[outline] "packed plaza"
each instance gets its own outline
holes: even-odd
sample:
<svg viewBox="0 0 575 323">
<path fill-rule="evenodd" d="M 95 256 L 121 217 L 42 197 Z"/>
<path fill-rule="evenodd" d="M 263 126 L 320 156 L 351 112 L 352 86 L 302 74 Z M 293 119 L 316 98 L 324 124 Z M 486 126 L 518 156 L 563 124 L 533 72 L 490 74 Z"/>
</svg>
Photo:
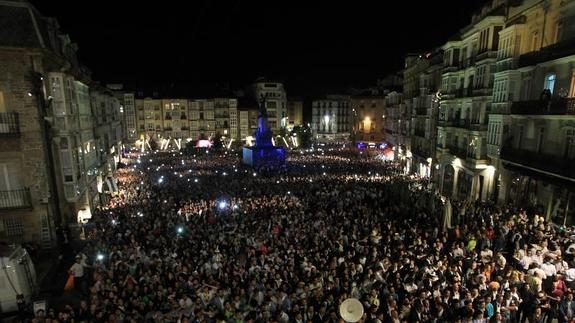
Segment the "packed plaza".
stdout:
<svg viewBox="0 0 575 323">
<path fill-rule="evenodd" d="M 180 152 L 130 152 L 124 166 L 118 170 L 119 193 L 104 207 L 98 209 L 84 228 L 87 244 L 70 270 L 76 276 L 73 292 L 78 301 L 63 308 L 36 313 L 35 322 L 343 322 L 338 306 L 348 298 L 357 298 L 365 308 L 361 322 L 549 322 L 554 318 L 563 323 L 574 318 L 575 304 L 571 291 L 575 283 L 574 244 L 569 230 L 545 222 L 543 218 L 516 207 L 498 207 L 483 203 L 453 203 L 442 198 L 427 181 L 411 176 L 402 175 L 397 164 L 383 159 L 380 151 L 326 146 L 290 152 L 286 168 L 274 171 L 255 170 L 241 165 L 241 152 L 199 150 L 193 155 Z M 450 220 L 446 220 L 445 203 L 453 204 Z"/>
</svg>

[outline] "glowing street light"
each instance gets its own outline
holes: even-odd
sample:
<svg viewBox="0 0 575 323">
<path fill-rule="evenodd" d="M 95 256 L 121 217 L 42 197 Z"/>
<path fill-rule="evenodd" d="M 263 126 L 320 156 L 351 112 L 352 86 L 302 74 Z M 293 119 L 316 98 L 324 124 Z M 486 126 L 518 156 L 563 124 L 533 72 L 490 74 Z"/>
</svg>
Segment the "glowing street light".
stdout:
<svg viewBox="0 0 575 323">
<path fill-rule="evenodd" d="M 184 230 L 183 227 L 179 226 L 178 228 L 177 226 L 177 232 L 178 234 L 182 234 Z"/>
<path fill-rule="evenodd" d="M 97 260 L 100 261 L 102 261 L 104 259 L 104 255 L 100 253 L 97 255 Z"/>
</svg>

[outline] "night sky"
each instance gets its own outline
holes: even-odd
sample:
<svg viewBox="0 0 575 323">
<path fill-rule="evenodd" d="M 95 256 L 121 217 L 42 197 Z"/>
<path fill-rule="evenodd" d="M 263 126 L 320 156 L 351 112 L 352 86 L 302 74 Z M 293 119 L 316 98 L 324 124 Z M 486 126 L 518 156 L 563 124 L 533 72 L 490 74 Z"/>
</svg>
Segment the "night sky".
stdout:
<svg viewBox="0 0 575 323">
<path fill-rule="evenodd" d="M 351 86 L 358 87 L 373 85 L 377 79 L 402 68 L 404 55 L 409 52 L 420 52 L 440 45 L 470 22 L 471 14 L 484 0 L 384 1 L 221 1 L 198 0 L 188 1 L 56 1 L 36 0 L 31 2 L 45 15 L 56 17 L 62 28 L 79 46 L 80 60 L 93 71 L 93 78 L 104 83 L 123 83 L 134 89 L 162 89 L 166 87 L 190 89 L 193 94 L 228 85 L 234 89 L 241 88 L 259 76 L 284 80 L 289 95 L 312 95 L 343 90 Z"/>
</svg>

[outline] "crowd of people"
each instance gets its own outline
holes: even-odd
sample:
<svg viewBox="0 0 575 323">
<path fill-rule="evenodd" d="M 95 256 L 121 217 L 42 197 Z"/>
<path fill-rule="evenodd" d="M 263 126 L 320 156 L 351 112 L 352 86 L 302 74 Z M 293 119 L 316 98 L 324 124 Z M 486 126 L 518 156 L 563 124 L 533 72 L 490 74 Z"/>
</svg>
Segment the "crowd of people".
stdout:
<svg viewBox="0 0 575 323">
<path fill-rule="evenodd" d="M 116 171 L 120 192 L 107 205 L 96 210 L 87 231 L 88 244 L 72 267 L 79 302 L 49 313 L 37 312 L 33 322 L 342 322 L 338 306 L 348 298 L 358 299 L 365 309 L 361 322 L 550 322 L 568 322 L 575 319 L 575 304 L 572 293 L 575 283 L 574 245 L 570 232 L 547 222 L 539 214 L 528 214 L 521 208 L 477 202 L 455 202 L 452 227 L 443 227 L 443 202 L 426 181 L 401 174 L 395 164 L 383 161 L 375 155 L 355 150 L 338 148 L 289 153 L 288 167 L 278 171 L 259 172 L 241 165 L 240 153 L 203 152 L 188 156 L 178 152 L 133 154 L 127 166 Z"/>
</svg>

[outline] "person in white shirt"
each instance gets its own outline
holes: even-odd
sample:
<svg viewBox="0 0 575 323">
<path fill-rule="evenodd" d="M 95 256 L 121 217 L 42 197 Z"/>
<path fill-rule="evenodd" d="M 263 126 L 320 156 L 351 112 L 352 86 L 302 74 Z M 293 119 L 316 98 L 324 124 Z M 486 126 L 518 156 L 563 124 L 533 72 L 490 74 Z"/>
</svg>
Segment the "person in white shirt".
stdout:
<svg viewBox="0 0 575 323">
<path fill-rule="evenodd" d="M 85 289 L 85 285 L 84 278 L 86 263 L 82 260 L 82 256 L 78 255 L 77 255 L 75 260 L 76 260 L 74 264 L 70 267 L 69 272 L 69 274 L 73 275 L 74 279 L 74 288 L 79 292 L 83 294 L 84 294 Z"/>
<path fill-rule="evenodd" d="M 554 276 L 557 274 L 557 270 L 555 266 L 551 261 L 551 259 L 550 257 L 546 257 L 544 263 L 540 265 L 540 267 L 545 273 L 545 277 L 549 277 L 549 278 Z"/>
</svg>

